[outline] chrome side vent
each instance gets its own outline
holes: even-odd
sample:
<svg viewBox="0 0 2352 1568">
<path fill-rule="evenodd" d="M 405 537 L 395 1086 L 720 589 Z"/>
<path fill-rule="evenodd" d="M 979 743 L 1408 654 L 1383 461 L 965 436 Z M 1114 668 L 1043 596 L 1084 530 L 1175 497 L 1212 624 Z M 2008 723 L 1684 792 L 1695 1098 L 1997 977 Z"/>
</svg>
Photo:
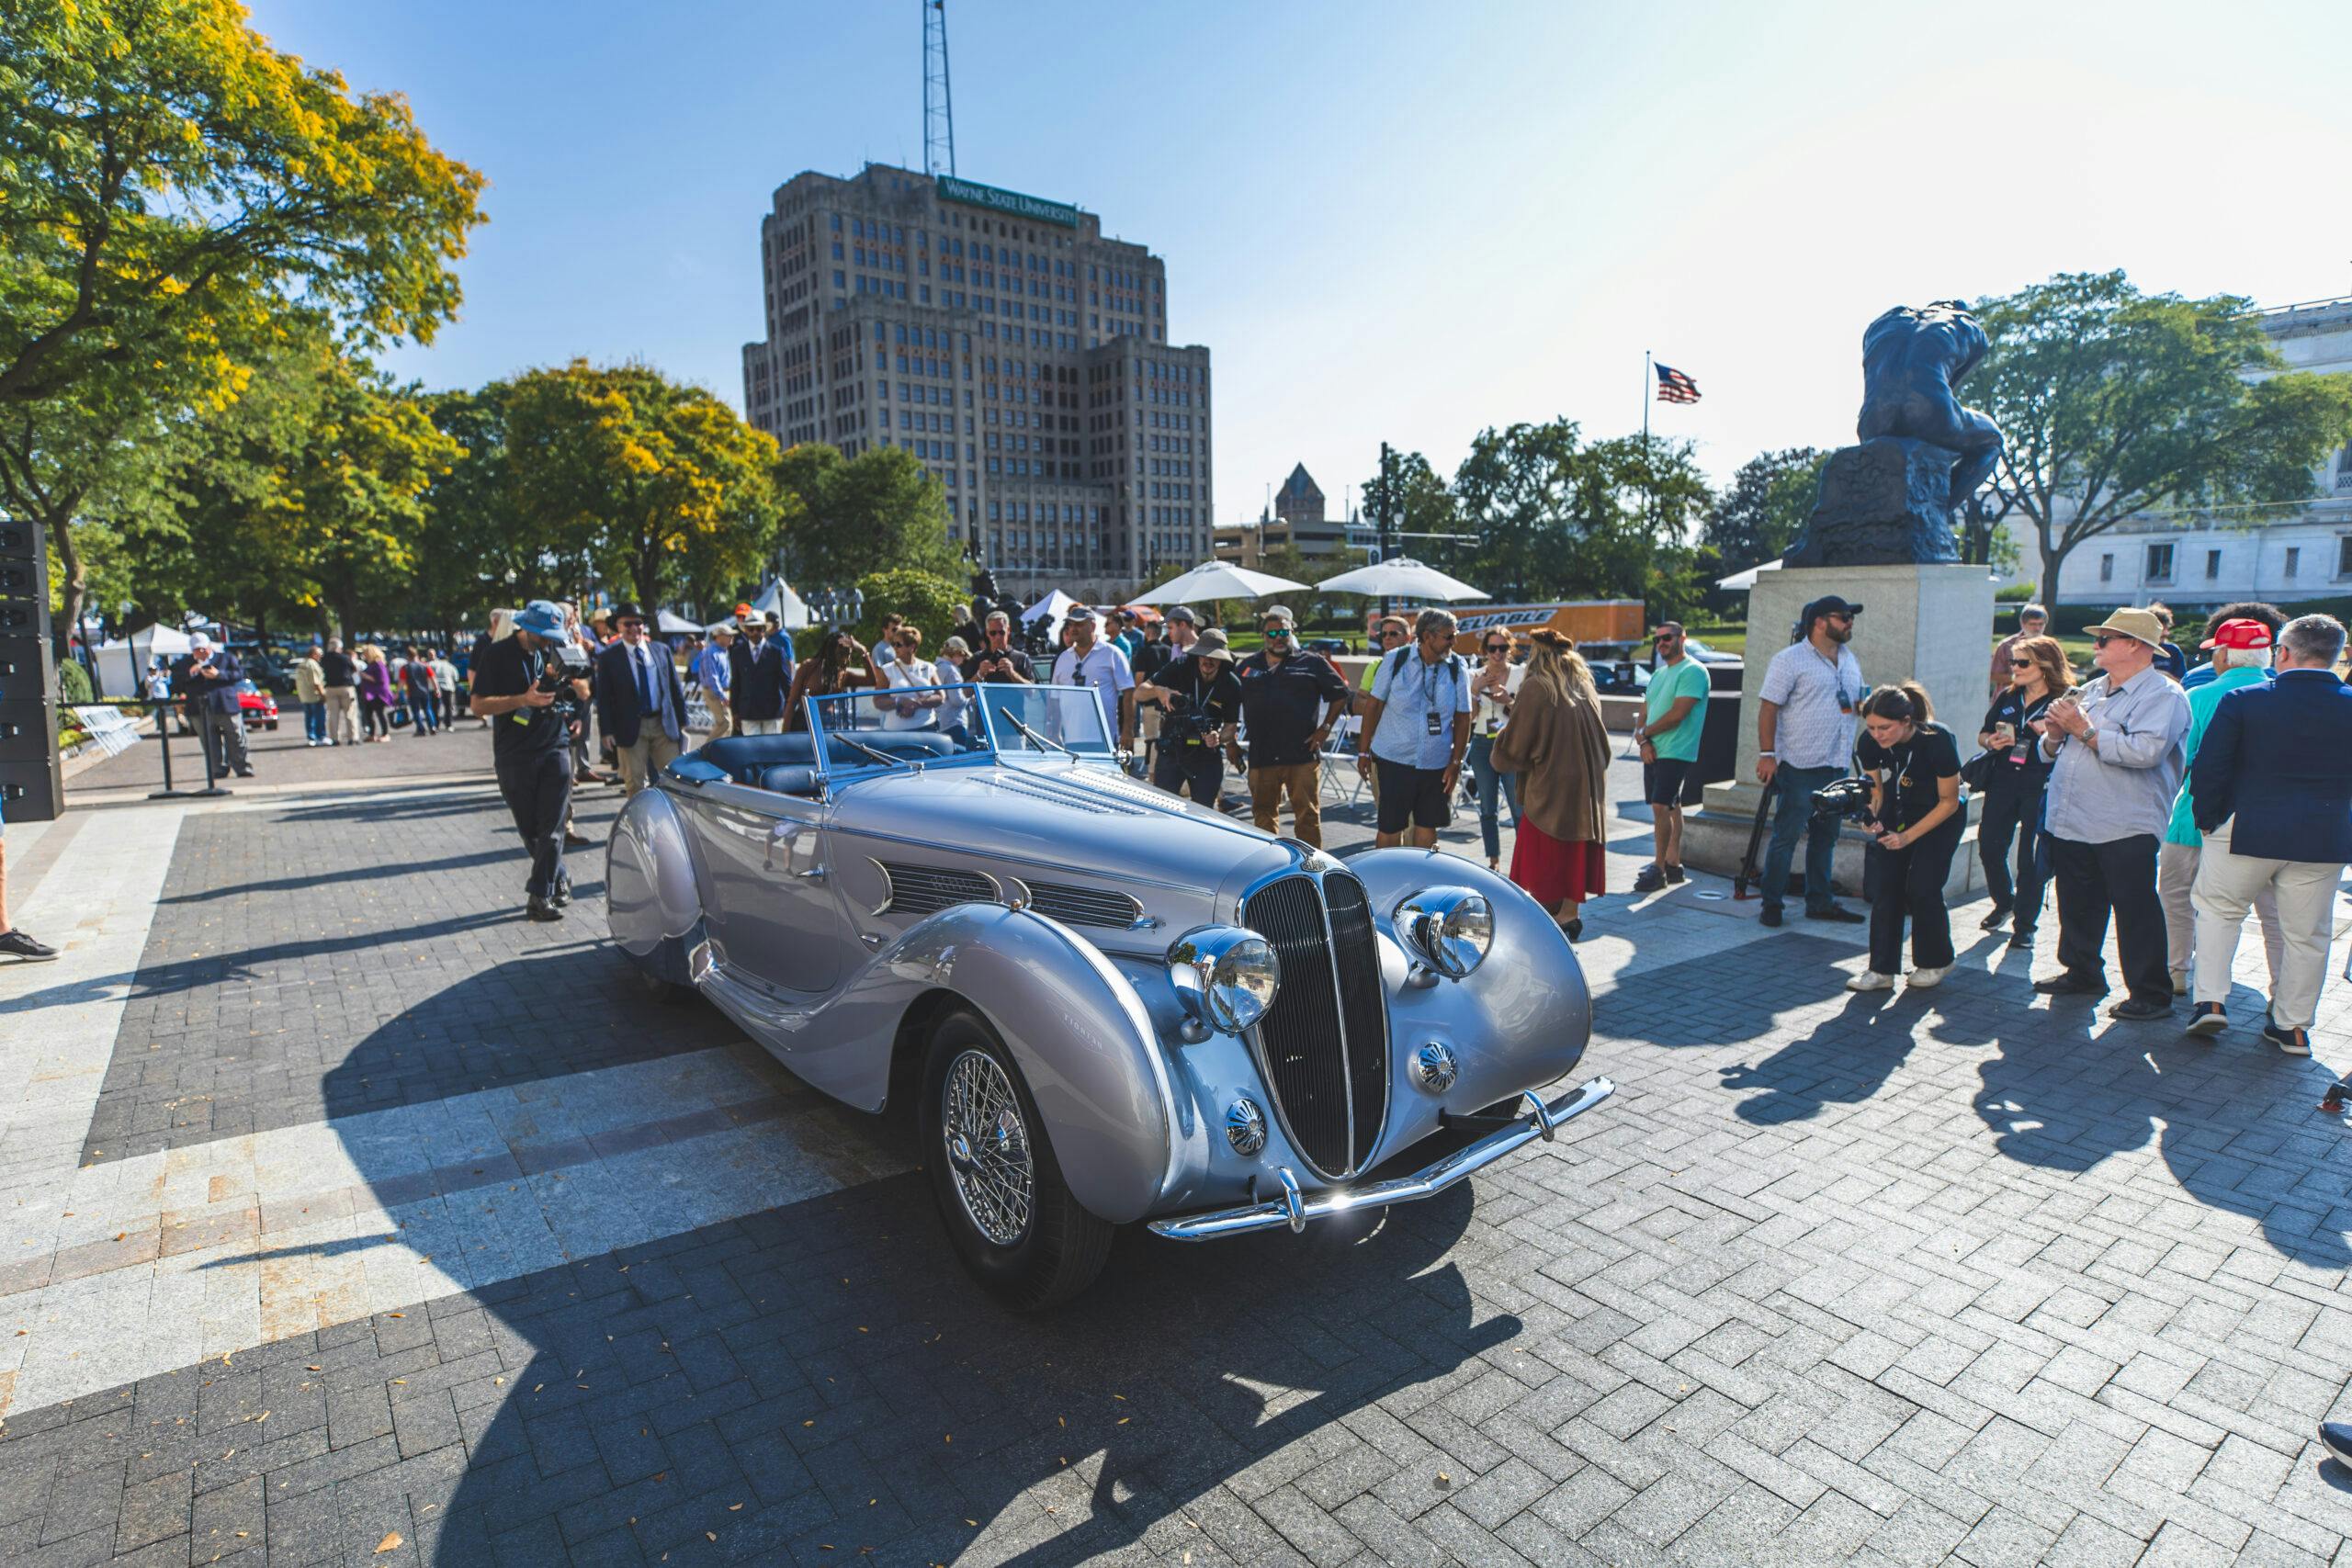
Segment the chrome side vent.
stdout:
<svg viewBox="0 0 2352 1568">
<path fill-rule="evenodd" d="M 995 881 L 978 872 L 876 860 L 873 863 L 883 874 L 889 888 L 886 900 L 874 913 L 922 917 L 962 903 L 995 903 L 1002 900 Z"/>
<path fill-rule="evenodd" d="M 1143 915 L 1140 902 L 1125 894 L 1071 885 L 1030 880 L 1031 908 L 1068 925 L 1125 930 L 1133 926 Z"/>
</svg>

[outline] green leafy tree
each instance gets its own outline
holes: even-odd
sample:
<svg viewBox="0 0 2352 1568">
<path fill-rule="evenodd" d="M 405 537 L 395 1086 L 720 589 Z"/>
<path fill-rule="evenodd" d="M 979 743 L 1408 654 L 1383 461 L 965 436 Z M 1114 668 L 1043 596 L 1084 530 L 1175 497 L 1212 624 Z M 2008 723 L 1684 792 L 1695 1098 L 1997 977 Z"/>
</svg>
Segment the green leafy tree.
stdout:
<svg viewBox="0 0 2352 1568">
<path fill-rule="evenodd" d="M 947 534 L 949 513 L 944 487 L 913 455 L 899 447 L 872 447 L 849 459 L 828 445 L 803 442 L 785 451 L 775 465 L 776 479 L 794 517 L 786 536 L 790 573 L 798 586 L 816 588 L 852 585 L 876 572 L 901 568 L 959 581 L 965 574 L 963 557 Z"/>
<path fill-rule="evenodd" d="M 854 585 L 862 596 L 863 615 L 855 634 L 870 647 L 880 633 L 884 615 L 898 613 L 922 631 L 924 655 L 935 658 L 942 643 L 951 634 L 956 612 L 970 597 L 957 581 L 922 570 L 894 569 L 867 575 Z"/>
<path fill-rule="evenodd" d="M 1670 586 L 1688 579 L 1690 564 L 1683 540 L 1710 494 L 1687 445 L 1630 435 L 1585 445 L 1574 421 L 1481 431 L 1455 476 L 1453 491 L 1464 524 L 1480 539 L 1471 564 L 1474 581 L 1498 597 L 1647 597 L 1654 585 Z"/>
<path fill-rule="evenodd" d="M 460 299 L 453 266 L 480 215 L 481 175 L 433 149 L 397 95 L 353 95 L 334 72 L 308 69 L 254 33 L 236 0 L 9 0 L 0 10 L 0 407 L 60 397 L 108 367 L 204 365 L 215 396 L 232 395 L 240 369 L 235 346 L 292 301 L 332 314 L 365 339 L 428 338 Z"/>
<path fill-rule="evenodd" d="M 1382 476 L 1376 471 L 1363 485 L 1363 520 L 1376 527 L 1385 516 L 1395 514 L 1394 541 L 1397 553 L 1442 567 L 1464 558 L 1461 541 L 1435 536 L 1460 534 L 1463 530 L 1456 501 L 1444 479 L 1419 451 L 1396 455 L 1392 461 L 1393 500 L 1384 487 Z"/>
<path fill-rule="evenodd" d="M 673 597 L 696 591 L 707 601 L 755 572 L 775 542 L 785 511 L 774 480 L 775 444 L 701 388 L 683 385 L 641 364 L 603 368 L 577 360 L 561 368 L 530 372 L 498 389 L 504 414 L 505 470 L 495 491 L 529 545 L 559 559 L 582 554 L 605 580 L 626 581 L 649 610 Z"/>
<path fill-rule="evenodd" d="M 146 386 L 125 367 L 106 367 L 54 398 L 0 406 L 0 506 L 18 517 L 43 525 L 53 553 L 54 635 L 60 643 L 78 625 L 93 584 L 93 570 L 103 571 L 127 528 L 152 516 L 166 501 L 166 478 L 197 437 L 192 418 L 164 419 Z"/>
<path fill-rule="evenodd" d="M 1809 446 L 1759 454 L 1738 468 L 1730 485 L 1707 507 L 1699 542 L 1713 548 L 1732 571 L 1780 558 L 1803 533 L 1818 493 L 1820 472 L 1829 454 Z"/>
<path fill-rule="evenodd" d="M 2006 452 L 1993 482 L 2037 539 L 2041 592 L 2054 593 L 2063 560 L 2080 545 L 2132 516 L 2166 508 L 2290 506 L 2311 498 L 2312 467 L 2352 434 L 2352 378 L 2287 372 L 2243 298 L 2143 294 L 2120 272 L 2064 275 L 1975 306 L 1992 344 L 1985 364 L 1969 384 L 2006 437 Z"/>
</svg>

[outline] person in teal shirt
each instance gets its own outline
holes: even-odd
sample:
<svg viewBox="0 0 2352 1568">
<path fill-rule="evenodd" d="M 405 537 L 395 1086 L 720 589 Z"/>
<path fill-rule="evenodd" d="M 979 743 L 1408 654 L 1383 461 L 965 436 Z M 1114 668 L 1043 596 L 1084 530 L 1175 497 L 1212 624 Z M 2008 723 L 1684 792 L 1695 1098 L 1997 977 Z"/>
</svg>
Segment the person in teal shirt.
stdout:
<svg viewBox="0 0 2352 1568">
<path fill-rule="evenodd" d="M 2213 714 L 2224 695 L 2240 687 L 2269 682 L 2272 632 L 2262 621 L 2241 618 L 2222 621 L 2202 647 L 2211 652 L 2212 678 L 2188 691 L 2191 721 L 2186 736 L 2183 779 L 2159 852 L 2158 888 L 2167 927 L 2167 954 L 2173 992 L 2185 995 L 2193 954 L 2194 910 L 2190 896 L 2201 858 L 2202 837 L 2196 824 L 2186 764 L 2194 759 Z M 2253 902 L 2262 931 L 2269 970 L 2275 984 L 2283 953 L 2283 935 L 2274 892 L 2267 887 Z"/>
<path fill-rule="evenodd" d="M 1679 854 L 1683 822 L 1681 798 L 1688 774 L 1697 759 L 1711 682 L 1704 666 L 1688 653 L 1686 634 L 1679 622 L 1663 622 L 1652 634 L 1657 660 L 1646 689 L 1646 718 L 1635 730 L 1644 766 L 1644 799 L 1652 808 L 1655 860 L 1637 875 L 1634 891 L 1651 893 L 1685 879 Z"/>
</svg>

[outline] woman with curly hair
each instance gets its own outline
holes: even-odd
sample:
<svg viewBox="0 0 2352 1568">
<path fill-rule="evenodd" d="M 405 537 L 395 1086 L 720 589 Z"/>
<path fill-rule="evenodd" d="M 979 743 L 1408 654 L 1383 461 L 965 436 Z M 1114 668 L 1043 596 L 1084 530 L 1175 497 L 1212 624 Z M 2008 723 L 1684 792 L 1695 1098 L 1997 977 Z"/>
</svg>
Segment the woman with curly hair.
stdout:
<svg viewBox="0 0 2352 1568">
<path fill-rule="evenodd" d="M 844 626 L 827 627 L 814 653 L 797 664 L 786 706 L 786 730 L 797 733 L 809 728 L 805 699 L 859 688 L 877 688 L 885 684 L 876 669 L 872 653 Z"/>
<path fill-rule="evenodd" d="M 1611 751 L 1598 694 L 1588 666 L 1566 636 L 1544 626 L 1531 634 L 1532 654 L 1510 720 L 1494 739 L 1490 761 L 1497 771 L 1517 776 L 1520 812 L 1510 877 L 1553 913 L 1572 942 L 1581 937 L 1580 902 L 1604 894 L 1606 777 Z"/>
</svg>

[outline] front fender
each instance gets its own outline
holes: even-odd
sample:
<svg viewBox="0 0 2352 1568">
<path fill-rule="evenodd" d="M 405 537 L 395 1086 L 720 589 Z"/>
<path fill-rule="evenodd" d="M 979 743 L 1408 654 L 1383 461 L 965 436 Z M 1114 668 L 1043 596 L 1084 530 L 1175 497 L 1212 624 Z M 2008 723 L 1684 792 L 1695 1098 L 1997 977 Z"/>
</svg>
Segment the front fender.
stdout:
<svg viewBox="0 0 2352 1568">
<path fill-rule="evenodd" d="M 1168 1186 L 1182 1143 L 1204 1136 L 1189 1111 L 1181 1115 L 1150 1019 L 1132 986 L 1092 944 L 1048 917 L 1000 906 L 970 904 L 942 910 L 904 932 L 829 1003 L 795 1021 L 785 1060 L 804 1078 L 855 1106 L 879 1111 L 888 1100 L 892 1042 L 908 1010 L 933 991 L 947 990 L 981 1012 L 1002 1039 L 1028 1084 L 1063 1175 L 1080 1202 L 1102 1220 L 1122 1224 L 1145 1217 Z"/>
</svg>

